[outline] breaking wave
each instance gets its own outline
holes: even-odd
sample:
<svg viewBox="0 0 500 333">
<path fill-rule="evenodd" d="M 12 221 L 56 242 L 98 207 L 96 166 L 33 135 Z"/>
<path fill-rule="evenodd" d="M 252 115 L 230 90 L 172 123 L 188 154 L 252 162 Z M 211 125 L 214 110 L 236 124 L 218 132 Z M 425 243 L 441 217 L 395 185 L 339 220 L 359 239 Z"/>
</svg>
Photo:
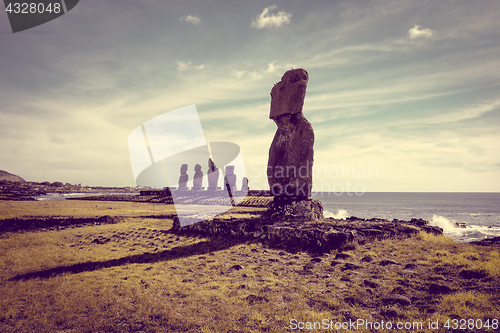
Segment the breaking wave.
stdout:
<svg viewBox="0 0 500 333">
<path fill-rule="evenodd" d="M 327 218 L 343 219 L 344 220 L 348 217 L 349 217 L 347 210 L 343 209 L 339 209 L 337 213 L 335 214 L 327 210 L 324 211 L 324 217 Z"/>
<path fill-rule="evenodd" d="M 489 238 L 493 237 L 500 236 L 500 227 L 492 226 L 466 225 L 455 221 L 451 221 L 445 217 L 434 214 L 432 220 L 430 221 L 430 225 L 437 226 L 443 229 L 443 233 L 448 236 L 453 238 L 457 241 L 462 242 L 467 242 L 480 240 L 485 238 Z"/>
</svg>

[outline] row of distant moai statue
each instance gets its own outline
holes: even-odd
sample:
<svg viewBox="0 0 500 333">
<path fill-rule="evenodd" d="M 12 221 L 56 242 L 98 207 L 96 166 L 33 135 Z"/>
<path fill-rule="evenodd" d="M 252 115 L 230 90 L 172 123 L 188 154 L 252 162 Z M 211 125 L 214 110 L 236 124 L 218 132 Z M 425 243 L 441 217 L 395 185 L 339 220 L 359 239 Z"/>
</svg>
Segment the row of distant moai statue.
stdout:
<svg viewBox="0 0 500 333">
<path fill-rule="evenodd" d="M 187 187 L 187 182 L 189 181 L 188 168 L 188 164 L 181 164 L 180 171 L 181 174 L 178 181 L 178 186 L 177 190 L 184 191 L 190 190 L 195 191 L 200 191 L 206 189 L 202 186 L 204 173 L 200 164 L 196 164 L 194 168 L 195 173 L 194 175 L 192 188 Z M 208 161 L 208 168 L 207 172 L 208 184 L 207 191 L 218 191 L 222 188 L 218 187 L 219 175 L 219 170 L 210 158 Z M 233 192 L 238 190 L 236 185 L 237 179 L 237 175 L 234 174 L 234 166 L 232 165 L 225 166 L 224 187 L 225 192 L 229 189 Z M 243 177 L 241 187 L 241 191 L 247 191 L 249 190 L 247 177 Z"/>
</svg>

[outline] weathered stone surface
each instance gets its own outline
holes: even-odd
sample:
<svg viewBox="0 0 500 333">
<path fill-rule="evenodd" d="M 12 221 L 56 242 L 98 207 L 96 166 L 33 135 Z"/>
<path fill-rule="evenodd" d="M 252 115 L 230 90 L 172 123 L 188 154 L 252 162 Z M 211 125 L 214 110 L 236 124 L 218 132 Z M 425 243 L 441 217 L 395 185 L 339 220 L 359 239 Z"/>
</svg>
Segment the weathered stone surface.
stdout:
<svg viewBox="0 0 500 333">
<path fill-rule="evenodd" d="M 323 205 L 321 201 L 309 199 L 310 200 L 292 200 L 276 197 L 269 205 L 269 209 L 267 212 L 265 217 L 272 220 L 295 221 L 308 221 L 323 220 Z"/>
<path fill-rule="evenodd" d="M 285 114 L 294 114 L 301 113 L 302 111 L 308 79 L 308 73 L 303 69 L 288 70 L 282 77 L 280 81 L 271 89 L 271 108 L 270 119 L 273 119 Z"/>
<path fill-rule="evenodd" d="M 420 228 L 405 228 L 401 225 L 412 225 L 406 221 L 400 221 L 393 223 L 386 221 L 366 221 L 362 219 L 351 219 L 348 223 L 329 218 L 319 222 L 312 222 L 298 221 L 294 222 L 284 221 L 275 221 L 260 217 L 251 219 L 224 218 L 205 221 L 182 227 L 174 220 L 174 229 L 176 233 L 188 235 L 200 235 L 204 237 L 214 238 L 225 237 L 232 239 L 251 239 L 260 241 L 273 247 L 282 248 L 293 251 L 306 251 L 312 253 L 327 253 L 333 249 L 342 249 L 350 243 L 355 242 L 362 244 L 373 239 L 386 239 L 390 237 L 399 238 L 405 238 L 415 235 L 419 232 Z M 368 229 L 375 229 L 384 231 L 379 236 L 364 232 Z M 333 261 L 332 266 L 343 263 L 342 261 Z"/>
<path fill-rule="evenodd" d="M 436 284 L 434 283 L 429 285 L 428 290 L 429 294 L 447 294 L 453 292 L 453 290 L 449 287 L 446 285 Z"/>
<path fill-rule="evenodd" d="M 295 69 L 285 73 L 280 81 L 273 88 L 271 92 L 271 106 L 270 119 L 274 120 L 278 127 L 269 151 L 268 170 L 268 180 L 272 196 L 306 199 L 310 197 L 312 184 L 312 175 L 314 134 L 311 124 L 303 117 L 302 110 L 308 78 L 307 72 L 303 69 Z"/>
<path fill-rule="evenodd" d="M 482 270 L 471 270 L 465 269 L 459 272 L 460 277 L 464 279 L 480 279 L 488 277 L 488 273 L 486 271 Z"/>
<path fill-rule="evenodd" d="M 259 296 L 252 294 L 250 294 L 246 299 L 250 305 L 263 303 L 267 303 L 269 300 L 265 297 Z"/>
</svg>

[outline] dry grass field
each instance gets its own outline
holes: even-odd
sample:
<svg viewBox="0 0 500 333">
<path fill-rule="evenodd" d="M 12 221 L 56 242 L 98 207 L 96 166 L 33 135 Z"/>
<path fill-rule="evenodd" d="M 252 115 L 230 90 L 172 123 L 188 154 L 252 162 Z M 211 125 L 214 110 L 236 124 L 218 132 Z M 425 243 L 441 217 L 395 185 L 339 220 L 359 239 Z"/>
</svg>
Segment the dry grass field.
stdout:
<svg viewBox="0 0 500 333">
<path fill-rule="evenodd" d="M 306 253 L 290 253 L 279 249 L 267 248 L 260 243 L 224 239 L 216 240 L 179 236 L 171 232 L 172 220 L 163 216 L 175 213 L 173 207 L 161 204 L 80 201 L 22 202 L 2 201 L 0 205 L 0 219 L 28 216 L 98 217 L 107 215 L 124 217 L 119 223 L 47 231 L 0 234 L 0 332 L 288 332 L 293 328 L 303 327 L 308 332 L 335 332 L 335 323 L 364 323 L 356 331 L 390 332 L 400 323 L 411 332 L 450 332 L 456 322 L 459 329 L 465 320 L 465 331 L 497 331 L 500 318 L 500 256 L 498 248 L 456 243 L 449 238 L 421 233 L 416 237 L 404 240 L 386 240 L 360 245 L 354 244 L 342 252 L 333 251 L 316 258 Z M 228 213 L 235 217 L 253 208 L 240 208 Z M 382 321 L 393 324 L 393 329 L 375 329 Z M 429 329 L 429 324 L 437 321 L 439 329 Z M 464 271 L 476 272 L 481 276 L 468 276 Z M 482 328 L 477 330 L 480 319 Z"/>
</svg>

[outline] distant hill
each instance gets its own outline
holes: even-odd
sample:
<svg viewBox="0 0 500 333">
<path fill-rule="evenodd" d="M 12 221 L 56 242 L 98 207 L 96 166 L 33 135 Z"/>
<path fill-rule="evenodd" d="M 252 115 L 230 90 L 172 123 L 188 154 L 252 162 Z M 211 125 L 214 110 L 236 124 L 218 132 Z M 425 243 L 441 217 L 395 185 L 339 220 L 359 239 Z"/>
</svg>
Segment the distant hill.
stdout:
<svg viewBox="0 0 500 333">
<path fill-rule="evenodd" d="M 27 182 L 22 177 L 12 174 L 3 170 L 0 170 L 0 180 L 14 181 Z"/>
</svg>

